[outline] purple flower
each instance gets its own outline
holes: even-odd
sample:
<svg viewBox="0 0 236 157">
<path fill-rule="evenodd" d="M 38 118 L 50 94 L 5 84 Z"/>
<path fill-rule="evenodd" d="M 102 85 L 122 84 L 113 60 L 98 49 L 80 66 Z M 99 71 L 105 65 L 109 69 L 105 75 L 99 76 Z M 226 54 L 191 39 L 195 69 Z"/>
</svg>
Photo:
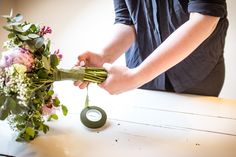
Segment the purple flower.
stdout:
<svg viewBox="0 0 236 157">
<path fill-rule="evenodd" d="M 17 47 L 18 48 L 14 48 L 9 50 L 2 53 L 2 57 L 0 61 L 0 67 L 4 67 L 2 68 L 8 67 L 14 64 L 21 64 L 26 66 L 28 71 L 30 71 L 34 63 L 33 55 L 27 50 L 26 49 Z"/>
<path fill-rule="evenodd" d="M 47 26 L 43 26 L 40 31 L 40 35 L 42 36 L 49 33 L 50 35 L 52 33 L 52 29 L 51 28 Z"/>
</svg>

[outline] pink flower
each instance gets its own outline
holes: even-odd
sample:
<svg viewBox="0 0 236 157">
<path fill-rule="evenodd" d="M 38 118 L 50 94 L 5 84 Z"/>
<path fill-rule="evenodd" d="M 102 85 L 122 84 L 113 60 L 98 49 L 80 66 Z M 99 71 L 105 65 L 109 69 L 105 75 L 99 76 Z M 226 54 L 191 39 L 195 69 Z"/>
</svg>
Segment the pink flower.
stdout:
<svg viewBox="0 0 236 157">
<path fill-rule="evenodd" d="M 43 115 L 51 115 L 55 113 L 55 109 L 51 103 L 50 101 L 48 104 L 44 104 L 42 108 L 42 111 Z"/>
<path fill-rule="evenodd" d="M 55 51 L 54 52 L 54 53 L 57 57 L 60 61 L 61 60 L 63 56 L 59 49 Z"/>
<path fill-rule="evenodd" d="M 42 36 L 49 33 L 50 35 L 52 33 L 52 29 L 51 28 L 47 26 L 43 26 L 40 31 L 40 35 Z"/>
<path fill-rule="evenodd" d="M 30 71 L 34 63 L 34 59 L 32 54 L 27 50 L 23 48 L 17 47 L 18 48 L 14 48 L 9 50 L 2 53 L 2 57 L 0 61 L 0 67 L 4 68 L 7 67 L 8 67 L 14 64 L 21 64 L 26 66 L 28 71 Z"/>
</svg>

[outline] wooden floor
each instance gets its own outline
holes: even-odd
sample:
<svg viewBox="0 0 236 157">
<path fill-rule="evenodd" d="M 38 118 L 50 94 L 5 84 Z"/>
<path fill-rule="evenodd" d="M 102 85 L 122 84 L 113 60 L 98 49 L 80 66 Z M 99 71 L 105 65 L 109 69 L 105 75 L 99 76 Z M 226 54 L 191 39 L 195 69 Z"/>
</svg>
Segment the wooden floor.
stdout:
<svg viewBox="0 0 236 157">
<path fill-rule="evenodd" d="M 49 123 L 51 129 L 48 134 L 42 135 L 32 142 L 28 144 L 24 143 L 18 143 L 14 141 L 15 134 L 12 132 L 6 122 L 0 122 L 0 154 L 5 154 L 24 157 L 127 157 L 155 157 L 159 156 L 166 157 L 201 157 L 205 156 L 210 157 L 236 157 L 236 100 L 229 100 L 211 97 L 206 97 L 190 95 L 183 95 L 163 92 L 140 90 L 136 90 L 119 95 L 112 96 L 95 86 L 90 87 L 89 91 L 91 104 L 102 107 L 106 111 L 108 118 L 106 125 L 102 128 L 92 130 L 85 127 L 81 124 L 79 115 L 83 107 L 86 91 L 77 89 L 69 81 L 55 84 L 55 88 L 61 101 L 69 107 L 69 115 L 66 117 L 60 116 L 60 120 Z"/>
</svg>

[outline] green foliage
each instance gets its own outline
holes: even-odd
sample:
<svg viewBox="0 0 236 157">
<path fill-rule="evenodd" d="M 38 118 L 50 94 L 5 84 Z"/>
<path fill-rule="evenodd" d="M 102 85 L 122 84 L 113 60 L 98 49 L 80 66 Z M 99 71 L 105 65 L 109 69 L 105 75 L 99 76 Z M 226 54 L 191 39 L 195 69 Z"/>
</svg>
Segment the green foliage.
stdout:
<svg viewBox="0 0 236 157">
<path fill-rule="evenodd" d="M 49 116 L 48 121 L 51 121 L 52 119 L 57 120 L 58 118 L 59 117 L 55 114 L 53 114 Z"/>
<path fill-rule="evenodd" d="M 53 90 L 49 90 L 48 93 L 49 96 L 51 96 L 55 93 L 54 92 Z"/>
<path fill-rule="evenodd" d="M 55 107 L 59 107 L 60 103 L 60 100 L 56 97 L 57 98 L 53 99 L 53 104 Z"/>
<path fill-rule="evenodd" d="M 59 61 L 60 61 L 56 55 L 54 54 L 50 56 L 50 64 L 52 68 L 57 68 L 55 67 L 59 65 Z"/>
<path fill-rule="evenodd" d="M 34 137 L 35 135 L 35 130 L 31 127 L 27 127 L 25 133 L 26 131 L 26 135 L 27 133 L 30 137 Z"/>
<path fill-rule="evenodd" d="M 42 60 L 43 66 L 46 70 L 50 71 L 51 67 L 49 58 L 48 58 L 44 56 L 42 56 Z"/>
<path fill-rule="evenodd" d="M 62 105 L 61 106 L 64 117 L 65 116 L 68 114 L 68 110 L 66 106 Z"/>
<path fill-rule="evenodd" d="M 10 97 L 6 96 L 8 97 L 4 96 L 1 96 L 0 99 L 0 120 L 5 120 L 11 112 L 16 113 L 20 112 L 19 111 L 19 108 L 16 108 L 16 103 L 14 99 Z"/>
</svg>

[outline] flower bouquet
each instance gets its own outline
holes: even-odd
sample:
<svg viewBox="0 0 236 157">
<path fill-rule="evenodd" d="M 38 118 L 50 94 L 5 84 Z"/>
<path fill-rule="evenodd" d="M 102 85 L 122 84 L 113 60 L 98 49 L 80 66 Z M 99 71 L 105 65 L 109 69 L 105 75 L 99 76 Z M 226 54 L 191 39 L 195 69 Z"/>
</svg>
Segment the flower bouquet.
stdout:
<svg viewBox="0 0 236 157">
<path fill-rule="evenodd" d="M 102 82 L 107 78 L 107 73 L 103 68 L 89 67 L 81 67 L 77 69 L 58 69 L 57 67 L 62 59 L 62 55 L 58 49 L 53 53 L 51 53 L 50 46 L 50 40 L 44 36 L 52 32 L 51 28 L 27 22 L 22 22 L 23 16 L 19 14 L 13 16 L 11 11 L 10 15 L 3 16 L 7 21 L 7 25 L 2 27 L 9 32 L 8 39 L 3 46 L 6 50 L 2 55 L 0 62 L 0 119 L 3 120 L 7 119 L 12 129 L 18 133 L 16 140 L 19 141 L 30 141 L 36 138 L 40 132 L 48 133 L 49 127 L 46 123 L 47 120 L 58 120 L 58 115 L 56 114 L 56 110 L 62 110 L 63 115 L 67 115 L 68 110 L 60 101 L 54 92 L 53 87 L 53 82 L 64 80 L 80 80 L 98 83 Z"/>
</svg>

